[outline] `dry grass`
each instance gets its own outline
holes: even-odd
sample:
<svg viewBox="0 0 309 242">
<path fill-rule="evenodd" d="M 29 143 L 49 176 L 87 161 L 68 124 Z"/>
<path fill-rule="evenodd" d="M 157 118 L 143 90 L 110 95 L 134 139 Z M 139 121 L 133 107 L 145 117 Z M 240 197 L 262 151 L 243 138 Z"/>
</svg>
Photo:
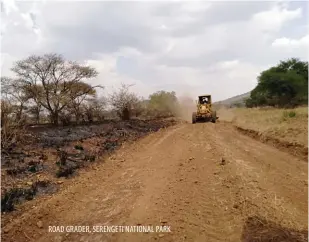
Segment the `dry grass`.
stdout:
<svg viewBox="0 0 309 242">
<path fill-rule="evenodd" d="M 298 107 L 300 108 L 290 109 L 262 108 L 254 108 L 250 109 L 244 108 L 224 109 L 220 109 L 218 112 L 219 120 L 231 122 L 237 126 L 242 128 L 256 131 L 260 133 L 261 135 L 278 139 L 282 141 L 296 143 L 303 145 L 307 147 L 308 145 L 308 107 Z"/>
</svg>

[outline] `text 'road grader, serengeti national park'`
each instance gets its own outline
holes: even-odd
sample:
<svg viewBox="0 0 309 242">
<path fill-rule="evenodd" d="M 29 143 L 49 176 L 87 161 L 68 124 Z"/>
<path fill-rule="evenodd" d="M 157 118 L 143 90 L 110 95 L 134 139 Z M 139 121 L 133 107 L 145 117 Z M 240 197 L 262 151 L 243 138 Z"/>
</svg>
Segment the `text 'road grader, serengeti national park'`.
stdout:
<svg viewBox="0 0 309 242">
<path fill-rule="evenodd" d="M 215 123 L 217 118 L 216 113 L 216 111 L 212 109 L 211 95 L 200 95 L 202 96 L 198 96 L 198 100 L 196 101 L 197 111 L 192 113 L 192 122 L 193 124 L 199 121 L 203 121 L 205 122 L 210 121 L 214 123 Z"/>
</svg>

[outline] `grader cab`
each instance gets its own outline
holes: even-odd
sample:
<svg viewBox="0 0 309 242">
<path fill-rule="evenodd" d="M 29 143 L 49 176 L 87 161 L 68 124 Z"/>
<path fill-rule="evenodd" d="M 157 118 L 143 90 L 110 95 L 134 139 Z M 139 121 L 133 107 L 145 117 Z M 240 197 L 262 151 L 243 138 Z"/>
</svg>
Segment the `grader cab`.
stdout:
<svg viewBox="0 0 309 242">
<path fill-rule="evenodd" d="M 199 121 L 203 121 L 206 122 L 210 121 L 214 123 L 215 123 L 217 119 L 216 112 L 217 111 L 213 110 L 212 105 L 211 95 L 201 95 L 203 96 L 198 96 L 197 105 L 196 103 L 197 108 L 196 112 L 193 112 L 192 115 L 192 122 L 193 124 Z"/>
</svg>

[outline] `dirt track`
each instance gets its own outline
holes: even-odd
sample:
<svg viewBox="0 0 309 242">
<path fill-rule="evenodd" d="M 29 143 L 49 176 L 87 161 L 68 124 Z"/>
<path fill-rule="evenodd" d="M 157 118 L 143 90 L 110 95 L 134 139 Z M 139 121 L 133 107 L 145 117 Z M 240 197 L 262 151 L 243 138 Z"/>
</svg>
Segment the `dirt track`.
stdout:
<svg viewBox="0 0 309 242">
<path fill-rule="evenodd" d="M 268 225 L 256 225 L 252 227 L 250 223 L 256 223 L 264 218 L 290 228 L 307 229 L 308 219 L 307 212 L 307 163 L 293 156 L 261 143 L 239 133 L 230 124 L 220 123 L 180 124 L 150 135 L 131 145 L 122 147 L 112 158 L 75 178 L 74 182 L 63 184 L 63 190 L 53 196 L 28 202 L 23 206 L 31 207 L 26 213 L 7 224 L 2 235 L 2 241 L 176 241 L 255 241 L 252 236 L 264 236 L 269 239 L 277 233 L 283 233 L 283 229 L 267 228 Z M 48 226 L 59 225 L 135 225 L 169 225 L 172 233 L 48 233 Z M 293 241 L 308 241 L 304 238 Z"/>
</svg>

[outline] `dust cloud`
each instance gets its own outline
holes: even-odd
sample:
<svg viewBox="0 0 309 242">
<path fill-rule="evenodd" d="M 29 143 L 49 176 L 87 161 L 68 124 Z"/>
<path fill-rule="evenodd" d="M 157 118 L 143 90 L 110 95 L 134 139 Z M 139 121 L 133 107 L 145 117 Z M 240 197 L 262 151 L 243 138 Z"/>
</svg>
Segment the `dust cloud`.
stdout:
<svg viewBox="0 0 309 242">
<path fill-rule="evenodd" d="M 178 114 L 181 119 L 188 122 L 191 122 L 192 118 L 192 114 L 195 110 L 196 112 L 196 106 L 195 101 L 191 96 L 187 95 L 183 95 L 179 97 L 178 98 L 180 106 Z"/>
<path fill-rule="evenodd" d="M 197 111 L 196 110 L 196 100 L 190 94 L 186 93 L 182 95 L 177 97 L 179 105 L 176 112 L 178 117 L 184 121 L 189 122 L 193 121 L 192 120 L 192 113 Z M 221 106 L 214 105 L 213 108 L 217 112 L 217 116 L 223 121 L 231 122 L 235 121 L 236 117 L 236 116 L 232 109 L 226 107 L 219 105 Z"/>
<path fill-rule="evenodd" d="M 197 111 L 196 110 L 196 101 L 189 93 L 185 93 L 180 96 L 178 96 L 179 107 L 177 112 L 177 116 L 184 121 L 189 122 L 193 121 L 192 120 L 192 113 Z M 219 106 L 213 105 L 213 109 L 217 111 L 217 115 L 220 119 L 221 120 L 229 122 L 233 122 L 235 120 L 236 116 L 234 112 L 230 109 L 223 106 Z"/>
</svg>

